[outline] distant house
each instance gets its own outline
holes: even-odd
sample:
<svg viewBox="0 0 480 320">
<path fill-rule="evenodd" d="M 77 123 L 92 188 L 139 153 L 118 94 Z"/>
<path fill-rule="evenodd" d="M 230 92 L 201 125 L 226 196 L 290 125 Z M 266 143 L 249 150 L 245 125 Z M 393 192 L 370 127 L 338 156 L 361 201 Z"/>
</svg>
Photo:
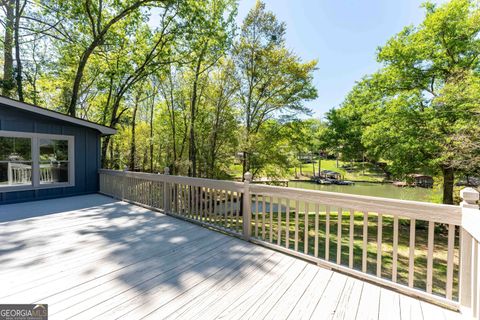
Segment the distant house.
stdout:
<svg viewBox="0 0 480 320">
<path fill-rule="evenodd" d="M 329 170 L 322 170 L 320 174 L 320 176 L 323 178 L 336 179 L 338 180 L 342 178 L 341 173 Z"/>
<path fill-rule="evenodd" d="M 115 130 L 111 128 L 29 104 L 6 98 L 0 96 L 0 204 L 92 193 L 97 192 L 99 188 L 98 173 L 100 166 L 100 136 L 115 134 Z"/>
<path fill-rule="evenodd" d="M 413 180 L 413 184 L 416 186 L 426 188 L 432 188 L 433 186 L 434 181 L 433 177 L 427 175 L 417 174 L 413 174 L 409 177 Z"/>
</svg>

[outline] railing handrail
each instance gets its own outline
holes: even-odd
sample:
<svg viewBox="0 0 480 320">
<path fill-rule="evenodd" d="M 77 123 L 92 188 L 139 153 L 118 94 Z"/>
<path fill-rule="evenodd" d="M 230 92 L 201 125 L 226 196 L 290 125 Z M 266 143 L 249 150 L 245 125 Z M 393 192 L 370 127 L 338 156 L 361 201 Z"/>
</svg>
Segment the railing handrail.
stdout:
<svg viewBox="0 0 480 320">
<path fill-rule="evenodd" d="M 126 171 L 112 170 L 104 169 L 100 169 L 99 172 L 103 174 L 115 175 L 119 176 L 136 178 L 154 181 L 172 183 L 182 183 L 189 184 L 193 186 L 224 189 L 231 191 L 239 192 L 243 192 L 244 188 L 244 183 L 231 181 L 210 179 L 204 178 L 195 178 L 191 177 L 179 176 L 160 174 Z"/>
<path fill-rule="evenodd" d="M 400 216 L 438 222 L 448 224 L 461 225 L 462 221 L 462 208 L 458 206 L 397 199 L 393 199 L 378 197 L 348 194 L 342 193 L 275 186 L 261 185 L 249 183 L 249 191 L 252 193 L 260 193 L 269 196 L 290 198 L 310 201 L 319 204 L 351 208 L 360 211 L 383 212 L 389 214 L 395 214 Z M 184 183 L 194 186 L 223 189 L 236 192 L 244 192 L 244 183 L 231 181 L 160 174 L 102 169 L 99 173 L 171 183 Z"/>
<path fill-rule="evenodd" d="M 261 185 L 251 185 L 249 190 L 253 193 L 260 193 L 267 196 L 281 197 L 282 195 L 291 199 L 306 200 L 315 203 L 340 207 L 346 207 L 360 211 L 368 211 L 399 215 L 404 217 L 413 218 L 442 223 L 460 225 L 462 220 L 462 209 L 458 206 L 407 200 L 348 194 L 335 192 L 301 189 L 297 188 Z"/>
</svg>

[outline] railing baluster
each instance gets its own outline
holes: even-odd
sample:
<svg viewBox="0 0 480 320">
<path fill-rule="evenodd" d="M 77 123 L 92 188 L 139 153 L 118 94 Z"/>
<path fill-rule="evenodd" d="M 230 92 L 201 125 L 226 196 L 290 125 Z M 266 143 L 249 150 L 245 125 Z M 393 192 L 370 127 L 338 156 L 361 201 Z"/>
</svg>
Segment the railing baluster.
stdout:
<svg viewBox="0 0 480 320">
<path fill-rule="evenodd" d="M 318 257 L 318 250 L 319 242 L 318 244 L 319 222 L 319 205 L 317 202 L 315 205 L 315 224 L 314 228 L 315 232 L 314 239 L 314 256 L 317 257 Z"/>
<path fill-rule="evenodd" d="M 180 200 L 180 214 L 184 216 L 186 215 L 185 200 L 185 191 L 184 193 L 185 186 L 184 184 L 180 184 L 179 186 Z"/>
<path fill-rule="evenodd" d="M 203 205 L 204 217 L 204 221 L 208 223 L 209 221 L 210 223 L 210 214 L 209 210 L 210 204 L 210 200 L 209 193 L 210 189 L 208 188 L 204 188 L 203 193 L 203 199 L 204 204 Z"/>
<path fill-rule="evenodd" d="M 277 245 L 281 245 L 282 227 L 281 223 L 282 217 L 282 206 L 283 206 L 282 202 L 283 202 L 281 198 L 278 198 L 277 215 L 277 225 L 278 223 L 277 230 Z"/>
<path fill-rule="evenodd" d="M 201 193 L 201 187 L 197 187 L 195 198 L 196 212 L 197 219 L 198 221 L 202 221 L 202 215 L 201 206 L 202 202 Z"/>
<path fill-rule="evenodd" d="M 193 214 L 193 186 L 189 185 L 187 186 L 188 194 L 188 206 L 189 216 L 192 220 L 194 218 Z"/>
<path fill-rule="evenodd" d="M 236 229 L 239 233 L 241 230 L 239 230 L 240 226 L 240 202 L 241 196 L 239 192 L 235 192 L 235 198 L 236 202 L 235 206 L 236 220 Z"/>
<path fill-rule="evenodd" d="M 296 200 L 295 205 L 295 222 L 294 220 L 295 225 L 294 238 L 294 250 L 297 251 L 298 251 L 299 241 L 299 202 L 300 201 Z"/>
<path fill-rule="evenodd" d="M 211 205 L 210 203 L 211 199 L 210 195 L 211 189 L 209 188 L 204 188 L 203 192 L 203 196 L 204 200 L 203 199 L 204 205 L 203 203 L 204 209 L 203 207 L 204 213 L 204 220 L 206 223 L 210 223 L 211 221 L 211 216 L 210 209 Z"/>
<path fill-rule="evenodd" d="M 255 227 L 255 237 L 258 238 L 258 222 L 259 206 L 259 202 L 258 200 L 259 196 L 257 193 L 255 196 L 255 217 L 254 221 Z"/>
<path fill-rule="evenodd" d="M 224 207 L 223 202 L 223 190 L 216 190 L 212 197 L 213 197 L 212 201 L 217 204 L 217 211 L 214 215 L 214 219 L 213 223 L 221 226 L 222 224 L 222 220 L 224 216 L 223 207 Z"/>
<path fill-rule="evenodd" d="M 199 220 L 203 222 L 204 218 L 203 217 L 203 208 L 204 204 L 203 191 L 203 187 L 199 187 L 198 190 L 198 214 Z"/>
<path fill-rule="evenodd" d="M 429 221 L 428 228 L 428 243 L 427 264 L 427 282 L 426 289 L 428 293 L 432 293 L 433 281 L 433 261 L 434 239 L 434 234 L 435 226 L 433 221 Z"/>
<path fill-rule="evenodd" d="M 363 212 L 363 238 L 362 257 L 362 272 L 366 273 L 367 271 L 367 261 L 368 255 L 367 257 L 368 250 L 367 252 L 368 238 L 368 212 Z"/>
<path fill-rule="evenodd" d="M 174 202 L 175 202 L 174 206 L 175 210 L 175 214 L 178 214 L 179 212 L 178 194 L 178 189 L 179 185 L 178 184 L 174 184 Z"/>
<path fill-rule="evenodd" d="M 342 227 L 343 209 L 341 208 L 337 208 L 337 253 L 336 262 L 337 264 L 341 264 L 341 259 L 342 241 Z"/>
<path fill-rule="evenodd" d="M 410 219 L 410 233 L 409 238 L 410 236 L 409 243 L 409 264 L 408 281 L 408 285 L 409 287 L 413 287 L 414 283 L 414 279 L 415 249 L 415 238 L 416 224 L 416 220 L 414 219 Z"/>
<path fill-rule="evenodd" d="M 224 194 L 223 190 L 221 190 L 215 189 L 215 191 L 212 196 L 212 203 L 216 205 L 217 209 L 213 216 L 214 216 L 213 223 L 220 226 L 223 224 L 222 219 L 223 221 L 224 215 L 226 213 L 223 212 L 224 202 Z"/>
<path fill-rule="evenodd" d="M 213 189 L 212 191 L 213 195 L 211 195 L 212 199 L 213 209 L 212 208 L 213 223 L 217 223 L 219 220 L 219 211 L 221 207 L 221 190 Z M 220 197 L 220 203 L 218 203 L 219 199 Z"/>
<path fill-rule="evenodd" d="M 353 268 L 353 264 L 354 244 L 354 211 L 352 208 L 350 211 L 350 220 L 349 239 L 349 267 L 352 268 Z"/>
<path fill-rule="evenodd" d="M 383 221 L 383 217 L 381 213 L 378 213 L 377 216 L 378 220 L 377 225 L 377 266 L 376 273 L 377 277 L 381 277 L 382 267 L 382 243 Z"/>
<path fill-rule="evenodd" d="M 304 253 L 307 254 L 309 253 L 309 247 L 308 243 L 309 237 L 309 221 L 308 217 L 309 213 L 309 205 L 311 205 L 307 202 L 305 202 L 304 217 L 305 215 L 304 228 Z"/>
<path fill-rule="evenodd" d="M 326 227 L 325 235 L 326 233 L 325 240 L 325 260 L 329 261 L 329 259 L 330 253 L 329 255 L 330 249 L 329 245 L 330 243 L 330 206 L 326 206 L 326 222 L 325 229 Z"/>
<path fill-rule="evenodd" d="M 455 233 L 455 225 L 451 224 L 449 224 L 448 229 L 447 262 L 447 269 L 446 292 L 446 298 L 448 299 L 452 299 L 453 283 L 454 255 Z"/>
<path fill-rule="evenodd" d="M 392 280 L 393 282 L 397 282 L 398 255 L 398 234 L 399 220 L 398 216 L 394 216 L 393 233 L 393 240 L 392 267 Z"/>
<path fill-rule="evenodd" d="M 266 240 L 266 238 L 265 231 L 266 233 L 265 224 L 265 217 L 266 211 L 265 204 L 266 206 L 265 196 L 262 196 L 262 240 Z"/>
<path fill-rule="evenodd" d="M 232 215 L 231 210 L 232 206 L 230 205 L 231 204 L 231 195 L 228 190 L 225 190 L 225 225 L 224 223 L 225 228 L 228 228 L 230 224 L 229 222 Z M 229 201 L 230 203 L 229 205 Z"/>
<path fill-rule="evenodd" d="M 286 236 L 285 247 L 288 248 L 289 248 L 289 240 L 290 218 L 290 200 L 288 199 L 286 199 Z"/>
<path fill-rule="evenodd" d="M 222 193 L 221 200 L 223 197 L 224 205 L 224 227 L 227 228 L 228 224 L 228 205 L 229 195 L 227 190 L 223 190 Z"/>
<path fill-rule="evenodd" d="M 274 197 L 270 196 L 269 201 L 269 220 L 270 218 L 269 227 L 269 240 L 271 244 L 273 241 L 273 205 L 274 203 L 273 198 Z"/>
<path fill-rule="evenodd" d="M 209 223 L 215 223 L 215 219 L 216 219 L 215 215 L 213 212 L 213 204 L 214 200 L 213 196 L 217 189 L 209 188 L 208 197 L 208 207 Z"/>
</svg>

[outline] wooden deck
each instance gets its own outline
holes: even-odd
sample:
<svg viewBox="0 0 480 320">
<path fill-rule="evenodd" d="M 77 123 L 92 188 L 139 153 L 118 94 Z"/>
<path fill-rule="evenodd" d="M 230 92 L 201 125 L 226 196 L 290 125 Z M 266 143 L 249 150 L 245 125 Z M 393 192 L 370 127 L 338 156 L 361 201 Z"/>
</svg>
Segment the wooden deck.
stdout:
<svg viewBox="0 0 480 320">
<path fill-rule="evenodd" d="M 330 270 L 324 269 L 305 261 L 155 212 L 99 195 L 84 196 L 0 206 L 0 303 L 48 303 L 50 319 L 138 319 L 142 318 L 157 319 L 357 319 L 460 319 L 459 314 Z"/>
</svg>

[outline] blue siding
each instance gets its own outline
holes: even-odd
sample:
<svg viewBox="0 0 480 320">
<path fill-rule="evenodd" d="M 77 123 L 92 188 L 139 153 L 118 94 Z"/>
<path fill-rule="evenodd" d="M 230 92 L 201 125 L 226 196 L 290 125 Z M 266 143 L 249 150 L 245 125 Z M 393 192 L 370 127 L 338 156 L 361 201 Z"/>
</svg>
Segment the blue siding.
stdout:
<svg viewBox="0 0 480 320">
<path fill-rule="evenodd" d="M 70 135 L 75 137 L 75 186 L 71 187 L 5 192 L 0 191 L 0 204 L 46 199 L 59 197 L 85 194 L 98 192 L 99 187 L 98 176 L 98 170 L 100 167 L 100 134 L 97 130 L 73 124 L 59 120 L 20 110 L 7 105 L 0 104 L 0 130 L 51 134 Z"/>
</svg>

